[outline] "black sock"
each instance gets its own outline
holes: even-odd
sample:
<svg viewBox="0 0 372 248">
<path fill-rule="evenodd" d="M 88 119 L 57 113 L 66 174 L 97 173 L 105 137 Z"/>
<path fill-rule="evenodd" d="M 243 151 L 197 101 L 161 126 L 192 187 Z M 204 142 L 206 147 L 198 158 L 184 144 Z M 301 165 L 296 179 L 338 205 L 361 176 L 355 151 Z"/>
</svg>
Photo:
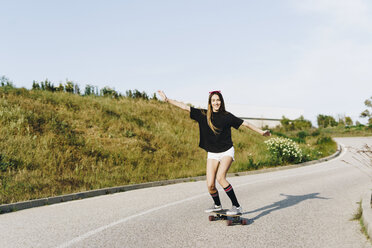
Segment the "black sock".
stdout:
<svg viewBox="0 0 372 248">
<path fill-rule="evenodd" d="M 225 188 L 224 189 L 227 194 L 231 200 L 233 206 L 240 207 L 240 205 L 237 200 L 236 196 L 232 187 L 230 183 L 229 186 L 228 186 Z"/>
<path fill-rule="evenodd" d="M 221 204 L 218 192 L 217 190 L 216 193 L 211 194 L 212 197 L 215 203 L 215 205 L 220 206 Z"/>
</svg>

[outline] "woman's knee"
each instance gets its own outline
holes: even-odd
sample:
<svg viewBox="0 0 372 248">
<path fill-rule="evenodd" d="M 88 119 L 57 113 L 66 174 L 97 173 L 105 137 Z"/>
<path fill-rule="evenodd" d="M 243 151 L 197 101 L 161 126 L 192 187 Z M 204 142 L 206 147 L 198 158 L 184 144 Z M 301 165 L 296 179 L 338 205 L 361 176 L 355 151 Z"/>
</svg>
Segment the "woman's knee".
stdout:
<svg viewBox="0 0 372 248">
<path fill-rule="evenodd" d="M 221 185 L 225 183 L 226 181 L 226 177 L 223 175 L 217 175 L 216 180 L 217 178 L 218 183 Z"/>
<path fill-rule="evenodd" d="M 218 182 L 221 186 L 225 188 L 225 187 L 229 185 L 229 183 L 226 179 L 226 176 L 224 175 L 217 175 L 217 178 L 216 178 Z"/>
<path fill-rule="evenodd" d="M 208 184 L 207 187 L 208 187 L 208 191 L 211 193 L 215 193 L 216 191 L 216 189 L 215 184 Z"/>
</svg>

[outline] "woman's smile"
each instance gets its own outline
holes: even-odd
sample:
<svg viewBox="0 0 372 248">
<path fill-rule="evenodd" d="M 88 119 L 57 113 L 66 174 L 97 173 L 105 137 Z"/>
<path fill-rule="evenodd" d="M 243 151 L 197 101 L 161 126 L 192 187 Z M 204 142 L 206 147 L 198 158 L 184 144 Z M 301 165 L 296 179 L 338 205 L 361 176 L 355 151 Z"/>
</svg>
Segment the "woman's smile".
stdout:
<svg viewBox="0 0 372 248">
<path fill-rule="evenodd" d="M 211 103 L 213 110 L 213 112 L 218 112 L 221 105 L 221 101 L 218 95 L 216 94 L 214 95 L 213 95 L 211 99 Z"/>
</svg>

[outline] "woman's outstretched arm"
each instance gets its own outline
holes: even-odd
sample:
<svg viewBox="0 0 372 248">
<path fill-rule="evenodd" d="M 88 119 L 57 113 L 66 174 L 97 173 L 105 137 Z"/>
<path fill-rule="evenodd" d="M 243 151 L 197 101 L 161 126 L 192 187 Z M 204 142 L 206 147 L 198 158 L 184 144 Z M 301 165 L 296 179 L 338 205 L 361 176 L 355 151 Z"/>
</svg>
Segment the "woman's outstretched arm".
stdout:
<svg viewBox="0 0 372 248">
<path fill-rule="evenodd" d="M 262 130 L 250 123 L 245 120 L 244 121 L 242 124 L 242 126 L 248 127 L 250 129 L 264 136 L 271 136 L 271 134 L 269 130 Z"/>
<path fill-rule="evenodd" d="M 158 90 L 158 92 L 159 96 L 163 99 L 162 100 L 176 106 L 187 111 L 190 111 L 190 106 L 189 106 L 184 103 L 174 100 L 167 98 L 164 92 L 160 90 Z"/>
</svg>

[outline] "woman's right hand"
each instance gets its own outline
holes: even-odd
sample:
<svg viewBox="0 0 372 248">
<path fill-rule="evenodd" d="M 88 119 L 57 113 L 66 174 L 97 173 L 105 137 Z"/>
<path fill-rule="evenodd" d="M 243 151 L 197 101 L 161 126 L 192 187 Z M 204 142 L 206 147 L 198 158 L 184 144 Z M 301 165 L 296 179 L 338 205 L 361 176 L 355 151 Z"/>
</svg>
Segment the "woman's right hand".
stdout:
<svg viewBox="0 0 372 248">
<path fill-rule="evenodd" d="M 167 100 L 167 98 L 164 92 L 160 90 L 157 91 L 162 100 L 166 102 Z"/>
</svg>

